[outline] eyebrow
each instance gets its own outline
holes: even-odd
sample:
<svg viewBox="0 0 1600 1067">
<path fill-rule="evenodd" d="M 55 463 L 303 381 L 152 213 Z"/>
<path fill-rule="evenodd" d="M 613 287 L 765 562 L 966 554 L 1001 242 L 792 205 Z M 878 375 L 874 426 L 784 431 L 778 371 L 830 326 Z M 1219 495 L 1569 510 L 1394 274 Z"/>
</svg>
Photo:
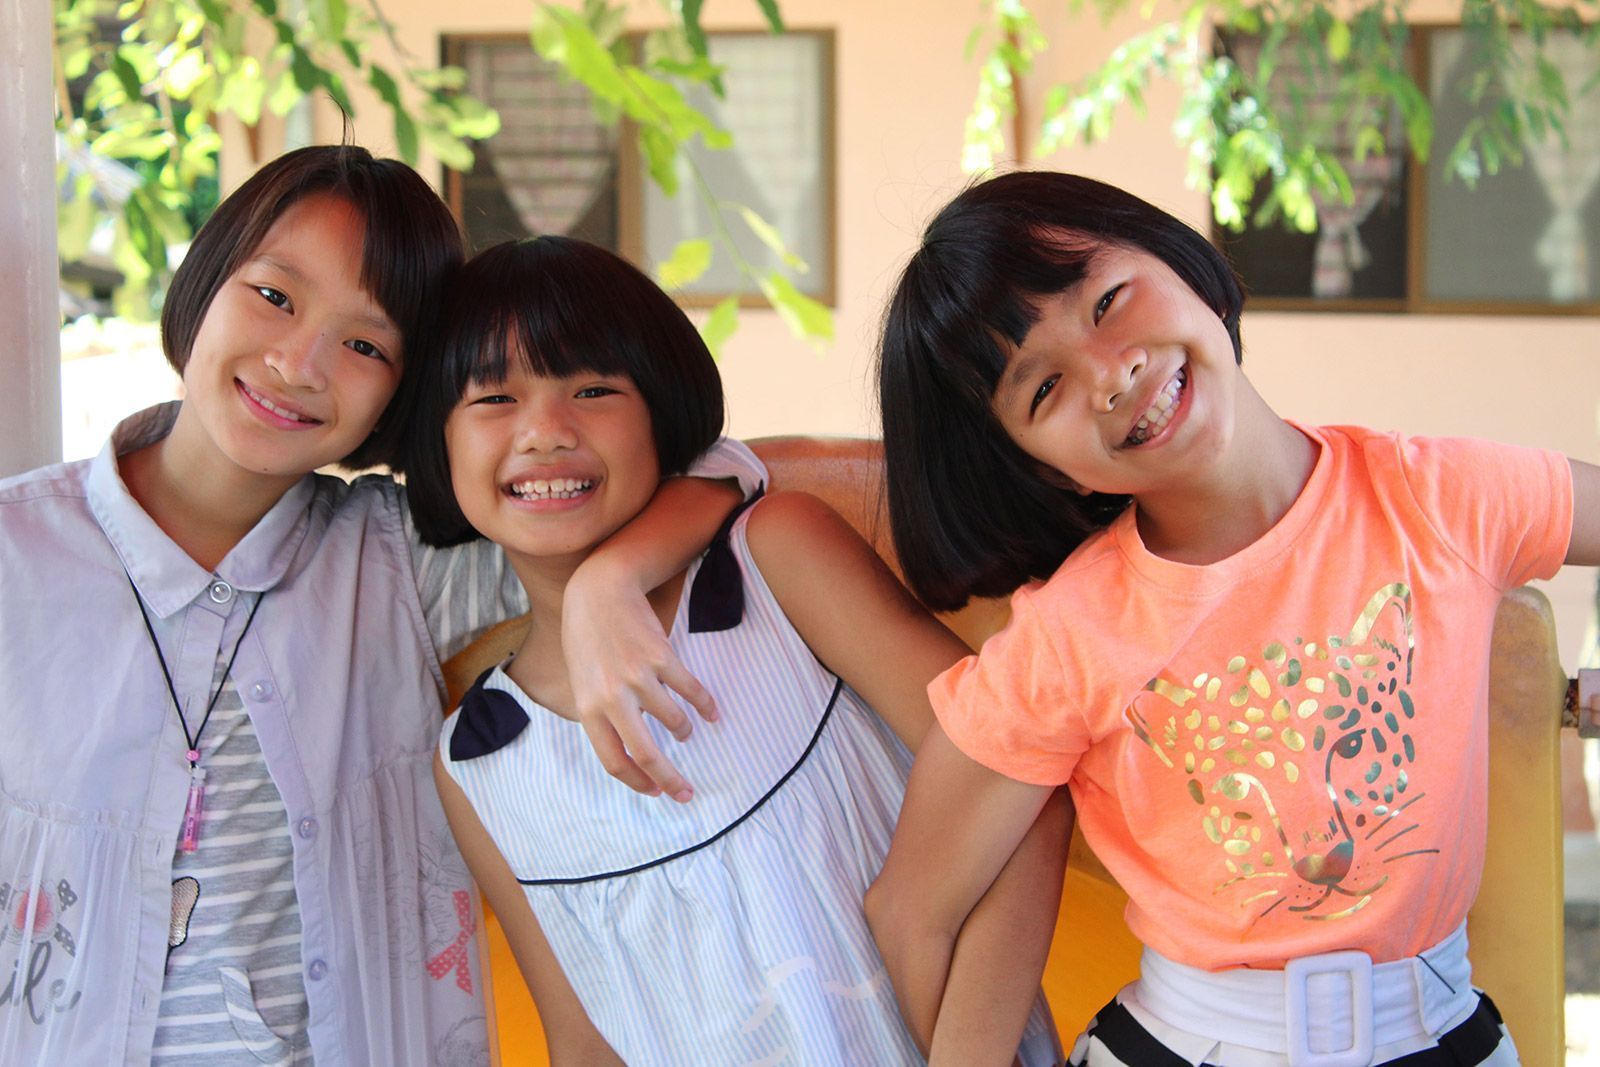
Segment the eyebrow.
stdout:
<svg viewBox="0 0 1600 1067">
<path fill-rule="evenodd" d="M 258 253 L 249 261 L 263 264 L 286 275 L 298 283 L 310 284 L 306 275 L 292 264 L 269 254 Z M 389 316 L 381 311 L 364 311 L 353 313 L 352 318 L 357 324 L 367 326 L 377 330 L 400 333 L 399 327 Z"/>
<path fill-rule="evenodd" d="M 1013 392 L 1021 387 L 1032 374 L 1039 361 L 1039 356 L 1023 356 L 1016 358 L 1018 350 L 1013 350 L 1013 357 L 996 386 L 995 395 L 997 399 L 1004 400 Z"/>
</svg>

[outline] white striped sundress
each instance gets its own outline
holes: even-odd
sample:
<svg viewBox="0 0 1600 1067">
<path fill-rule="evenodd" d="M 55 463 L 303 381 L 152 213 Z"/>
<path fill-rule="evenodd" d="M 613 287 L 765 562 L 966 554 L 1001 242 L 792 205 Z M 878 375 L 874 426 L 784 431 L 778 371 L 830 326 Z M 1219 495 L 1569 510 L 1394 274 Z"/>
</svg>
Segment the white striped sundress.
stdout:
<svg viewBox="0 0 1600 1067">
<path fill-rule="evenodd" d="M 911 756 L 861 699 L 817 661 L 788 621 L 749 555 L 743 514 L 689 573 L 670 641 L 688 668 L 715 694 L 721 715 L 717 723 L 700 722 L 683 745 L 647 718 L 655 739 L 696 787 L 688 805 L 639 795 L 605 773 L 580 726 L 533 703 L 498 667 L 480 680 L 481 702 L 490 699 L 516 722 L 474 726 L 482 702 L 451 714 L 440 741 L 445 763 L 514 871 L 562 968 L 596 1027 L 629 1065 L 744 1064 L 850 1067 L 920 1063 L 862 914 L 863 895 L 882 865 L 901 801 Z M 1025 1034 L 1022 1063 L 1060 1063 L 1052 1024 L 1041 997 Z"/>
</svg>

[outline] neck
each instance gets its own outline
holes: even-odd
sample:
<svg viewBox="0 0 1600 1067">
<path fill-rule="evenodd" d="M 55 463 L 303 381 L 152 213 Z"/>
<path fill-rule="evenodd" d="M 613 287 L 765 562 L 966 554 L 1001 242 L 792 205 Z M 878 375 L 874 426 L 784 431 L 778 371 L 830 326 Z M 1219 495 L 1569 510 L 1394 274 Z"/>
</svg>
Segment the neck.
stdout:
<svg viewBox="0 0 1600 1067">
<path fill-rule="evenodd" d="M 1235 431 L 1218 474 L 1206 484 L 1189 487 L 1179 498 L 1136 499 L 1138 530 L 1150 552 L 1177 562 L 1204 565 L 1225 559 L 1259 540 L 1289 511 L 1309 480 L 1318 456 L 1316 444 L 1272 411 L 1247 380 L 1241 378 Z"/>
<path fill-rule="evenodd" d="M 131 495 L 167 536 L 202 567 L 212 571 L 300 477 L 268 476 L 249 471 L 224 459 L 212 448 L 194 448 L 190 439 L 198 428 L 185 421 L 186 405 L 168 437 L 118 458 L 118 470 Z"/>
<path fill-rule="evenodd" d="M 575 707 L 562 640 L 562 620 L 568 583 L 583 558 L 572 560 L 530 559 L 508 551 L 508 557 L 529 598 L 531 625 L 507 672 L 529 697 L 563 717 L 575 719 Z M 685 575 L 681 572 L 648 594 L 647 600 L 663 630 L 669 632 L 676 613 Z"/>
</svg>

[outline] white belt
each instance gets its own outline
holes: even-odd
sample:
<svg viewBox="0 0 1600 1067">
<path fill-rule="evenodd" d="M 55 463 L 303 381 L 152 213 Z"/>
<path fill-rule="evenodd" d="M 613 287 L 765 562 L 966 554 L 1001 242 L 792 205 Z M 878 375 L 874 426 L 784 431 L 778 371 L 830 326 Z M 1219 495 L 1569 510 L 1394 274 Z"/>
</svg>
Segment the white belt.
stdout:
<svg viewBox="0 0 1600 1067">
<path fill-rule="evenodd" d="M 1363 951 L 1333 952 L 1291 960 L 1282 971 L 1239 968 L 1210 972 L 1175 962 L 1146 946 L 1136 993 L 1140 1005 L 1163 1022 L 1184 1031 L 1287 1056 L 1292 1067 L 1366 1067 L 1378 1046 L 1441 1033 L 1468 1015 L 1476 1005 L 1464 925 L 1420 956 L 1376 965 Z"/>
</svg>

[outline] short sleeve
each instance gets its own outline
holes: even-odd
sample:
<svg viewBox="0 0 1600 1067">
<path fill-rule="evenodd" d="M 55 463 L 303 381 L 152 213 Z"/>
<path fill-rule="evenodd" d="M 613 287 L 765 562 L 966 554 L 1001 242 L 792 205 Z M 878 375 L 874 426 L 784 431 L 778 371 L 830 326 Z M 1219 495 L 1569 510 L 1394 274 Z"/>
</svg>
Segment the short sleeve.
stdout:
<svg viewBox="0 0 1600 1067">
<path fill-rule="evenodd" d="M 1562 566 L 1569 547 L 1573 522 L 1573 488 L 1570 465 L 1562 453 L 1465 438 L 1415 438 L 1401 441 L 1401 467 L 1411 493 L 1445 541 L 1484 579 L 1504 590 L 1551 576 Z"/>
<path fill-rule="evenodd" d="M 1067 692 L 1065 675 L 1046 616 L 1039 611 L 1028 588 L 1012 597 L 1012 619 L 1005 629 L 988 640 L 978 654 L 967 657 L 933 680 L 928 691 L 937 720 L 955 745 L 967 756 L 1002 775 L 1030 784 L 1059 785 L 1067 781 L 1090 742 L 1079 704 L 1083 697 Z"/>
<path fill-rule="evenodd" d="M 764 464 L 746 444 L 733 438 L 721 437 L 686 471 L 686 476 L 714 480 L 731 479 L 737 482 L 744 498 L 748 500 L 768 482 L 768 471 Z"/>
</svg>

